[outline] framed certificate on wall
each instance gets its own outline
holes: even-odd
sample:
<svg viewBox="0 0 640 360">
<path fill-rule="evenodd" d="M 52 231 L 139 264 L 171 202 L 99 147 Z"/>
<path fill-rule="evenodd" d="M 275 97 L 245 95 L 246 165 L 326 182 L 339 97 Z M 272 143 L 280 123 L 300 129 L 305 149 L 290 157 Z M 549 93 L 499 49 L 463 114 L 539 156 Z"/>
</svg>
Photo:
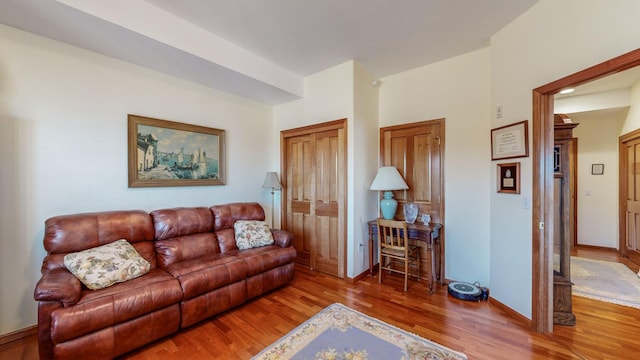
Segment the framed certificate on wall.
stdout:
<svg viewBox="0 0 640 360">
<path fill-rule="evenodd" d="M 496 160 L 523 157 L 528 157 L 528 121 L 525 120 L 520 122 L 493 129 L 491 131 L 492 160 Z"/>
</svg>

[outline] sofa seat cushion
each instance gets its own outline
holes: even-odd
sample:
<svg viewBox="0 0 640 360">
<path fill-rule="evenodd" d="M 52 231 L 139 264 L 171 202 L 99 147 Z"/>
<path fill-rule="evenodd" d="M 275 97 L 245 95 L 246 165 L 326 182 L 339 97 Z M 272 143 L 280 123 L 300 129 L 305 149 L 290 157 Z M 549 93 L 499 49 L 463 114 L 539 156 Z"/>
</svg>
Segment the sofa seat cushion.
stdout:
<svg viewBox="0 0 640 360">
<path fill-rule="evenodd" d="M 179 282 L 168 273 L 157 268 L 140 277 L 99 290 L 84 290 L 79 301 L 72 306 L 57 309 L 51 313 L 51 337 L 56 344 L 117 324 L 121 323 L 177 303 L 182 299 L 182 292 Z"/>
<path fill-rule="evenodd" d="M 296 258 L 296 250 L 292 247 L 283 248 L 278 245 L 271 245 L 262 247 L 243 250 L 231 250 L 228 254 L 237 256 L 237 257 L 245 262 L 247 266 L 247 276 L 249 277 L 269 270 L 291 262 Z"/>
<path fill-rule="evenodd" d="M 233 256 L 222 254 L 215 254 L 173 264 L 166 269 L 180 282 L 184 295 L 183 299 L 186 300 L 228 285 L 240 281 L 244 281 L 247 276 L 247 266 L 245 262 Z"/>
</svg>

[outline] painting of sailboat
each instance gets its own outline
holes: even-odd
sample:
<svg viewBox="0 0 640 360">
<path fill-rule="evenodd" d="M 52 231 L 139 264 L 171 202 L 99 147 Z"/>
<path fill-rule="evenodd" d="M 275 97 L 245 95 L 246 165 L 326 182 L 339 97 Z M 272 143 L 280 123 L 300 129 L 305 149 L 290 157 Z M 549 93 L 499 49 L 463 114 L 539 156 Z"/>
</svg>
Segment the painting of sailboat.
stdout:
<svg viewBox="0 0 640 360">
<path fill-rule="evenodd" d="M 215 129 L 211 128 L 137 116 L 129 115 L 129 187 L 170 186 L 218 185 L 224 185 L 224 130 Z"/>
</svg>

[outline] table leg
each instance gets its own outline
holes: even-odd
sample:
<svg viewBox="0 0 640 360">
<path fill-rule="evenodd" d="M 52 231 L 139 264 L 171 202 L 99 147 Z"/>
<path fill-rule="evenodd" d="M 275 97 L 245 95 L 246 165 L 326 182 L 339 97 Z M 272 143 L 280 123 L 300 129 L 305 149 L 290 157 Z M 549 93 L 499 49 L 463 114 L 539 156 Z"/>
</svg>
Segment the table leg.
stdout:
<svg viewBox="0 0 640 360">
<path fill-rule="evenodd" d="M 375 276 L 374 275 L 373 270 L 373 238 L 370 231 L 369 238 L 369 272 L 371 277 Z"/>
<path fill-rule="evenodd" d="M 432 245 L 428 243 L 427 247 L 428 257 L 428 261 L 427 259 L 429 269 L 428 274 L 428 279 L 429 291 L 431 295 L 433 292 L 433 286 L 435 274 L 434 271 L 434 250 Z"/>
<path fill-rule="evenodd" d="M 443 286 L 443 278 L 442 273 L 443 275 L 442 260 L 442 250 L 440 240 L 439 238 L 438 238 L 434 240 L 434 246 L 436 247 L 435 251 L 436 261 L 436 278 L 439 284 Z"/>
</svg>

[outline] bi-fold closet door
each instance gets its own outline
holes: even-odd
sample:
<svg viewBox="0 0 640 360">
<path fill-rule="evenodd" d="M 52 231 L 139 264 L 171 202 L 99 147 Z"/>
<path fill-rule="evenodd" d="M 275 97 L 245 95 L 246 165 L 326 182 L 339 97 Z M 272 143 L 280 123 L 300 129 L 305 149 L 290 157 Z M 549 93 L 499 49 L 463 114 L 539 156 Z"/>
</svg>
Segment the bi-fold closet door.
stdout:
<svg viewBox="0 0 640 360">
<path fill-rule="evenodd" d="M 285 182 L 285 191 L 283 199 L 286 210 L 283 227 L 294 234 L 293 246 L 297 249 L 297 262 L 318 271 L 341 278 L 345 277 L 346 223 L 346 184 L 347 180 L 346 157 L 346 119 L 281 132 L 283 178 Z"/>
</svg>

